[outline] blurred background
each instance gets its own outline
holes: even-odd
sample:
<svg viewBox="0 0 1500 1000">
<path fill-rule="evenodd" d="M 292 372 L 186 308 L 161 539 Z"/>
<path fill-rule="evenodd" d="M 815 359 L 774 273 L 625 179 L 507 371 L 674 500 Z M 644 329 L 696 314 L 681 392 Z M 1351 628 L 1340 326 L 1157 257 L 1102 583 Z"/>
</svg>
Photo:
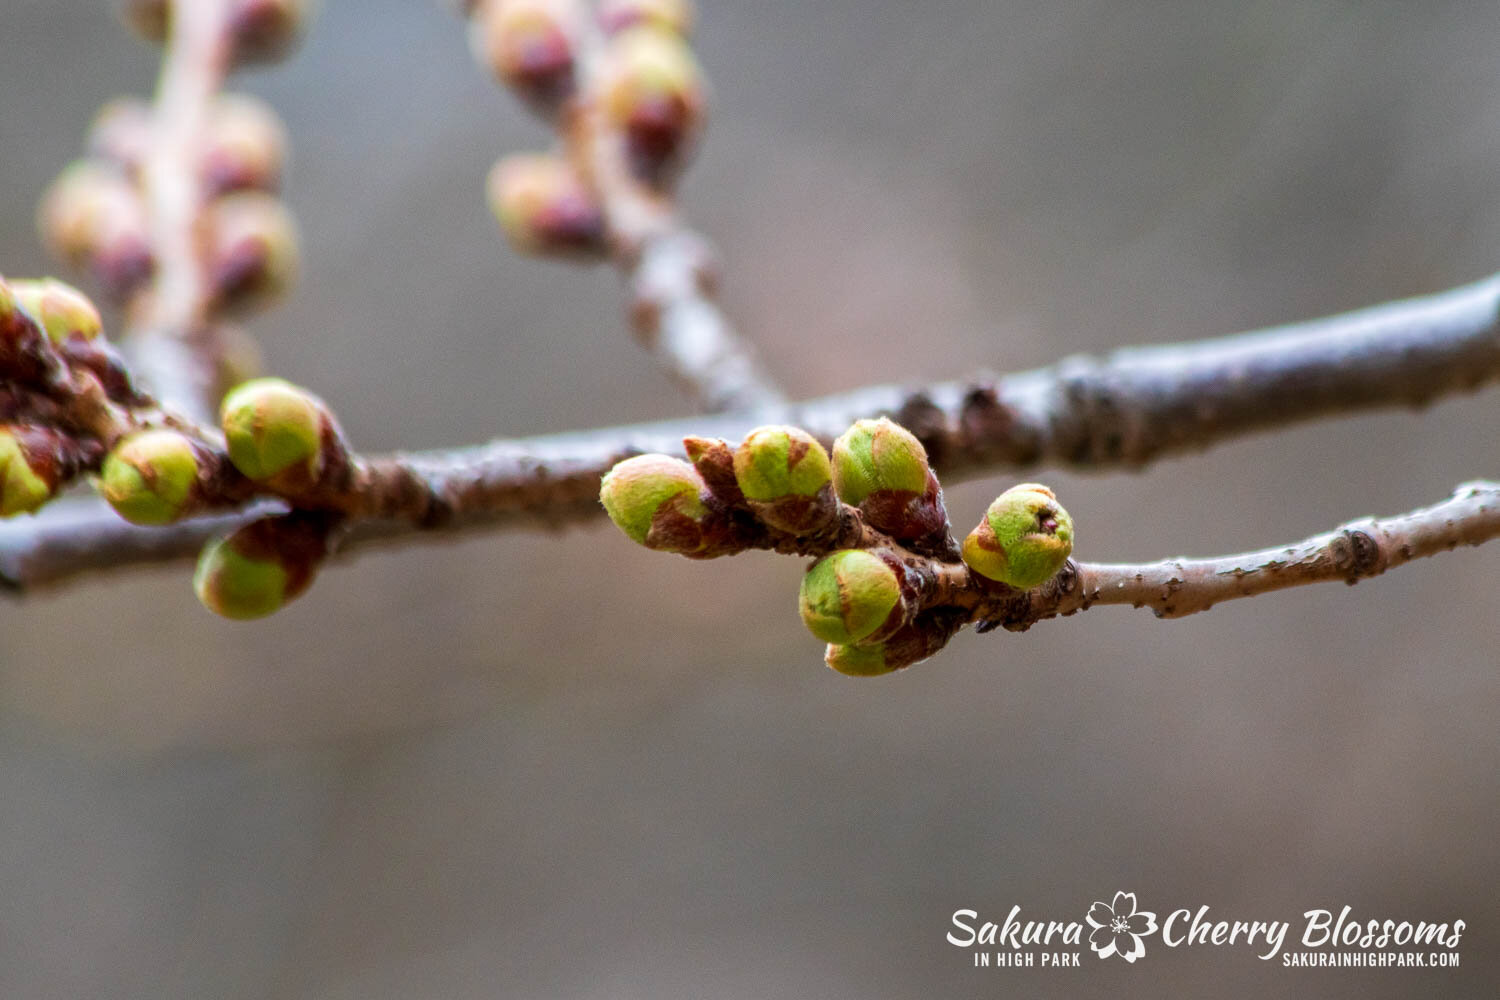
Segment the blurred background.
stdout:
<svg viewBox="0 0 1500 1000">
<path fill-rule="evenodd" d="M 329 570 L 305 599 L 264 624 L 230 625 L 198 607 L 184 567 L 106 576 L 0 607 L 0 996 L 23 998 L 889 997 L 1159 993 L 1341 997 L 1494 996 L 1498 958 L 1500 549 L 1458 551 L 1359 586 L 1293 590 L 1173 623 L 1113 607 L 1020 634 L 962 635 L 934 662 L 864 683 L 832 674 L 794 614 L 797 564 L 764 554 L 704 564 L 648 553 L 602 524 L 561 535 L 510 534 L 377 554 Z M 796 396 L 1040 365 L 1073 352 L 1226 333 L 1450 287 L 1500 267 L 1500 11 L 1486 2 L 1043 0 L 702 0 L 698 50 L 717 88 L 710 135 L 683 194 L 687 210 L 723 251 L 727 308 Z M 483 177 L 494 158 L 549 138 L 470 60 L 460 19 L 430 0 L 328 0 L 292 62 L 236 80 L 280 109 L 295 142 L 287 196 L 305 232 L 305 281 L 289 302 L 254 323 L 272 369 L 324 394 L 362 450 L 418 448 L 680 414 L 687 409 L 627 334 L 614 273 L 516 258 L 483 207 Z M 1083 557 L 1116 560 L 1240 551 L 1435 500 L 1463 479 L 1500 473 L 1495 392 L 1430 408 L 1305 426 L 1126 475 L 1043 474 L 1078 519 Z M 981 969 L 944 939 L 956 908 L 1070 921 L 1121 888 L 1157 912 L 1209 904 L 1217 918 L 1296 920 L 1305 909 L 1354 907 L 1355 919 L 1465 920 L 1458 971 L 1288 970 L 1238 949 L 1149 949 L 1136 966 L 1084 956 L 1081 970 Z M 13 276 L 53 271 L 32 230 L 33 206 L 107 97 L 151 88 L 156 52 L 118 27 L 104 0 L 6 0 L 0 21 L 0 270 Z M 950 489 L 950 510 L 965 529 L 1013 474 Z"/>
</svg>

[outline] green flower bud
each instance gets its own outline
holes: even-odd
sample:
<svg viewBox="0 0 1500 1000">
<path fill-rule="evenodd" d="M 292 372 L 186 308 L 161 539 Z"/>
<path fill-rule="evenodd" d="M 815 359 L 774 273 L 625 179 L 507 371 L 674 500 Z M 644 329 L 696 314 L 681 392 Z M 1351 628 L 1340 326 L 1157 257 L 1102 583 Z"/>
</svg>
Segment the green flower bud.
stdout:
<svg viewBox="0 0 1500 1000">
<path fill-rule="evenodd" d="M 1027 483 L 1011 487 L 992 502 L 979 526 L 965 538 L 962 548 L 963 561 L 981 576 L 1024 590 L 1039 586 L 1058 574 L 1073 550 L 1073 524 L 1070 515 L 1058 504 L 1054 492 L 1041 484 Z"/>
<path fill-rule="evenodd" d="M 53 497 L 59 486 L 59 463 L 48 447 L 56 436 L 45 430 L 12 426 L 0 426 L 0 519 L 35 511 Z"/>
<path fill-rule="evenodd" d="M 831 489 L 832 469 L 828 454 L 817 440 L 801 429 L 787 426 L 770 426 L 754 429 L 734 453 L 734 473 L 740 491 L 760 518 L 772 527 L 795 534 L 805 534 L 827 525 L 838 509 Z"/>
<path fill-rule="evenodd" d="M 193 581 L 196 594 L 207 609 L 233 620 L 257 619 L 273 613 L 305 592 L 326 554 L 327 530 L 294 514 L 255 521 L 205 546 L 200 555 Z"/>
<path fill-rule="evenodd" d="M 275 197 L 261 192 L 245 191 L 230 194 L 211 202 L 208 211 L 208 225 L 211 236 L 209 271 L 220 307 L 244 311 L 266 305 L 287 291 L 295 281 L 299 266 L 296 227 L 289 213 Z"/>
<path fill-rule="evenodd" d="M 684 160 L 706 117 L 707 87 L 692 51 L 679 33 L 648 24 L 641 24 L 621 32 L 611 40 L 604 75 L 603 106 L 608 119 L 625 133 L 638 165 L 650 171 L 662 165 Z"/>
<path fill-rule="evenodd" d="M 215 99 L 208 122 L 202 157 L 202 169 L 207 197 L 215 197 L 229 192 L 254 190 L 273 192 L 278 188 L 284 163 L 287 141 L 283 127 L 269 105 L 257 98 L 241 94 L 224 94 Z"/>
<path fill-rule="evenodd" d="M 958 618 L 951 616 L 946 617 L 928 614 L 902 626 L 880 641 L 867 641 L 851 645 L 830 645 L 825 654 L 825 661 L 832 669 L 850 676 L 876 676 L 900 670 L 931 657 L 944 647 L 959 628 Z"/>
<path fill-rule="evenodd" d="M 75 337 L 86 341 L 96 339 L 102 331 L 102 321 L 97 310 L 89 300 L 75 288 L 53 278 L 18 280 L 11 282 L 11 290 L 16 300 L 42 328 L 53 343 L 58 344 Z"/>
<path fill-rule="evenodd" d="M 233 0 L 228 15 L 232 60 L 237 65 L 256 64 L 280 61 L 295 48 L 310 14 L 311 0 Z"/>
<path fill-rule="evenodd" d="M 927 490 L 930 467 L 924 447 L 914 435 L 888 418 L 859 420 L 833 443 L 833 478 L 839 496 L 846 502 L 858 506 L 877 491 L 891 491 L 918 496 Z"/>
<path fill-rule="evenodd" d="M 825 652 L 825 661 L 829 667 L 842 674 L 862 677 L 877 676 L 892 672 L 897 668 L 887 665 L 884 642 L 858 645 L 848 645 L 830 644 Z"/>
<path fill-rule="evenodd" d="M 576 0 L 492 0 L 479 8 L 471 23 L 470 40 L 476 59 L 488 66 L 498 79 L 545 114 L 574 91 L 575 55 L 583 14 Z"/>
<path fill-rule="evenodd" d="M 331 435 L 331 417 L 325 403 L 312 394 L 279 378 L 260 378 L 245 382 L 230 391 L 221 402 L 220 419 L 231 463 L 248 478 L 286 493 L 302 492 L 321 481 L 326 466 L 325 443 Z"/>
<path fill-rule="evenodd" d="M 598 22 L 607 35 L 613 35 L 638 25 L 648 25 L 676 32 L 685 37 L 691 32 L 694 14 L 690 0 L 603 0 L 598 9 Z"/>
<path fill-rule="evenodd" d="M 546 154 L 508 156 L 497 162 L 486 181 L 490 208 L 515 249 L 524 253 L 598 255 L 605 248 L 605 223 L 599 203 L 569 162 L 560 157 Z"/>
<path fill-rule="evenodd" d="M 879 554 L 864 550 L 841 550 L 821 559 L 804 575 L 799 596 L 799 609 L 804 623 L 812 634 L 826 642 L 843 645 L 877 640 L 884 634 L 899 627 L 905 615 L 900 582 L 895 568 Z"/>
<path fill-rule="evenodd" d="M 170 430 L 150 430 L 130 435 L 121 441 L 105 459 L 100 475 L 99 488 L 106 501 L 126 520 L 140 525 L 163 525 L 175 522 L 191 512 L 195 505 L 201 458 L 198 446 L 183 434 Z"/>
<path fill-rule="evenodd" d="M 686 462 L 663 455 L 652 454 L 634 457 L 616 464 L 602 479 L 600 499 L 612 521 L 631 539 L 649 548 L 691 555 L 701 551 L 704 541 L 702 527 L 710 512 L 703 500 L 705 485 L 696 470 Z"/>
</svg>

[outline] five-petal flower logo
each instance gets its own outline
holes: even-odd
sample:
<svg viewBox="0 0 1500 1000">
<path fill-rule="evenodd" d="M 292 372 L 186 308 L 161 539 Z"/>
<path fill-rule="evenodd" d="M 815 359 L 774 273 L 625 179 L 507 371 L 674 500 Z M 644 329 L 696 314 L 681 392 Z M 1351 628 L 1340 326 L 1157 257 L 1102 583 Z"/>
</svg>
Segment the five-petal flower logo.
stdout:
<svg viewBox="0 0 1500 1000">
<path fill-rule="evenodd" d="M 1086 921 L 1092 930 L 1089 936 L 1090 947 L 1102 959 L 1118 954 L 1131 964 L 1146 953 L 1142 937 L 1158 930 L 1154 912 L 1137 910 L 1137 899 L 1134 893 L 1116 892 L 1111 905 L 1097 900 L 1087 914 Z"/>
</svg>

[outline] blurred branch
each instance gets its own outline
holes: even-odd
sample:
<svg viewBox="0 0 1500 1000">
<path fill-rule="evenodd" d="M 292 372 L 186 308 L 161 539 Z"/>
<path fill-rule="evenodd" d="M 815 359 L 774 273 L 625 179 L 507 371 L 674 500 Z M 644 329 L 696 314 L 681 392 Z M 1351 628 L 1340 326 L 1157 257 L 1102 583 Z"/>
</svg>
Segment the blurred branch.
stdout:
<svg viewBox="0 0 1500 1000">
<path fill-rule="evenodd" d="M 200 149 L 212 102 L 229 71 L 231 52 L 229 0 L 199 0 L 174 6 L 151 123 L 150 141 L 142 167 L 142 183 L 156 264 L 154 282 L 130 311 L 127 341 L 137 373 L 161 402 L 199 421 L 212 424 L 218 361 L 205 348 L 212 340 L 203 335 L 213 294 L 206 263 L 201 218 L 205 201 Z"/>
<path fill-rule="evenodd" d="M 1091 469 L 1136 468 L 1164 456 L 1197 450 L 1234 437 L 1332 415 L 1399 406 L 1416 406 L 1500 380 L 1500 277 L 1474 285 L 1312 322 L 1194 343 L 1132 348 L 1096 358 L 1069 358 L 1051 367 L 998 377 L 982 376 L 915 389 L 880 385 L 797 404 L 773 404 L 747 412 L 498 441 L 458 450 L 353 460 L 360 470 L 337 506 L 354 521 L 343 550 L 477 529 L 566 523 L 601 515 L 596 493 L 603 473 L 625 457 L 649 452 L 682 453 L 682 438 L 693 434 L 739 440 L 755 425 L 784 422 L 804 427 L 827 444 L 857 418 L 888 414 L 920 436 L 939 472 L 948 480 L 1043 464 Z M 190 521 L 162 529 L 126 525 L 99 501 L 54 503 L 34 517 L 0 523 L 0 579 L 18 592 L 97 570 L 189 558 L 210 537 L 264 513 L 266 509 Z"/>
<path fill-rule="evenodd" d="M 706 88 L 685 38 L 686 23 L 613 23 L 611 12 L 571 0 L 484 0 L 468 7 L 477 56 L 526 104 L 550 123 L 558 134 L 562 157 L 524 155 L 502 158 L 491 177 L 491 202 L 519 250 L 587 261 L 609 257 L 629 289 L 631 326 L 640 342 L 702 412 L 728 412 L 783 404 L 786 399 L 749 344 L 735 332 L 717 300 L 718 269 L 710 244 L 684 222 L 677 210 L 674 187 L 703 126 Z"/>
</svg>

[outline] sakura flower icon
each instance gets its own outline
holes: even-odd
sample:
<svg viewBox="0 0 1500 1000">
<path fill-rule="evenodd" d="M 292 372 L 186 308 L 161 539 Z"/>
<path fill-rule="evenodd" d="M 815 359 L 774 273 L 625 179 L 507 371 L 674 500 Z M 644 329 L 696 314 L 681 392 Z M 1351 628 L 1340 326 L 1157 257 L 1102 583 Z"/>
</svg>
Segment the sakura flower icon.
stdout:
<svg viewBox="0 0 1500 1000">
<path fill-rule="evenodd" d="M 1085 918 L 1092 930 L 1089 936 L 1090 947 L 1102 960 L 1116 954 L 1132 964 L 1146 952 L 1142 938 L 1158 930 L 1154 912 L 1139 910 L 1135 893 L 1116 892 L 1111 905 L 1096 900 Z"/>
</svg>

